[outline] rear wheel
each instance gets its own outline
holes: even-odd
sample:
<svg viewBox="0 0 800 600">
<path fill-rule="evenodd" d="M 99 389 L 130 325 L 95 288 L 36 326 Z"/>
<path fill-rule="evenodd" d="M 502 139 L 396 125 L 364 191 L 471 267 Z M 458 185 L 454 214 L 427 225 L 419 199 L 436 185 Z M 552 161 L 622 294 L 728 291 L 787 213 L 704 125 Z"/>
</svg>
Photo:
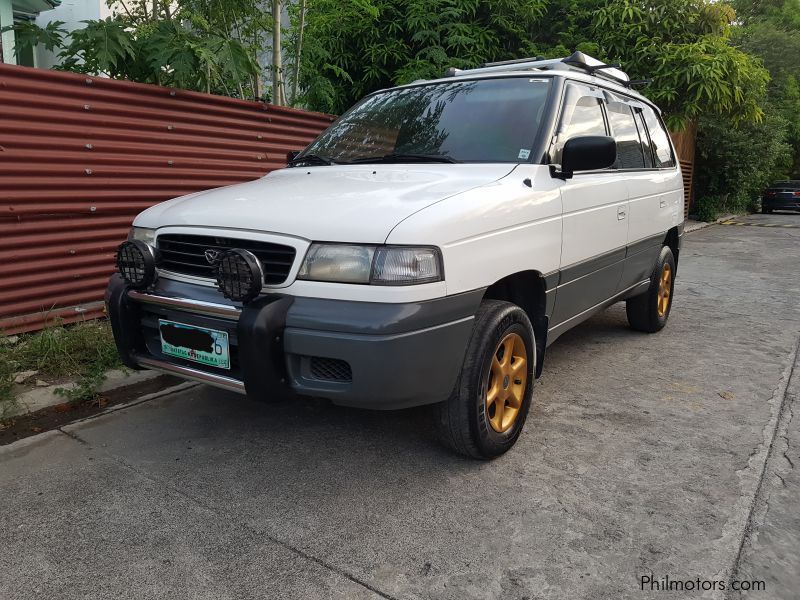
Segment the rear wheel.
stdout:
<svg viewBox="0 0 800 600">
<path fill-rule="evenodd" d="M 666 324 L 671 308 L 674 289 L 674 282 L 676 267 L 675 260 L 671 250 L 668 246 L 664 246 L 661 250 L 650 277 L 650 285 L 647 291 L 626 301 L 626 312 L 630 326 L 636 330 L 651 333 L 659 332 Z"/>
<path fill-rule="evenodd" d="M 518 306 L 505 301 L 485 300 L 477 312 L 472 336 L 468 346 L 462 370 L 451 397 L 436 407 L 436 422 L 442 441 L 456 451 L 474 458 L 489 459 L 501 455 L 513 446 L 522 431 L 531 403 L 534 383 L 534 367 L 536 362 L 534 332 L 526 313 Z"/>
<path fill-rule="evenodd" d="M 761 210 L 762 214 L 772 214 L 772 209 L 764 207 L 763 206 Z"/>
</svg>

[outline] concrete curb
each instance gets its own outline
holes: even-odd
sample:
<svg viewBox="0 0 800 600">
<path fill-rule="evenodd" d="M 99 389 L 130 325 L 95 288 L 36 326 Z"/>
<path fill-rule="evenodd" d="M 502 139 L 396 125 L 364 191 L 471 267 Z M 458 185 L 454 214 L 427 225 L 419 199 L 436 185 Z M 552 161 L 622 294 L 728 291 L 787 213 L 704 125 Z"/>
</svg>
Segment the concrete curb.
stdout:
<svg viewBox="0 0 800 600">
<path fill-rule="evenodd" d="M 185 391 L 200 386 L 198 382 L 186 381 L 175 385 L 162 388 L 158 391 L 139 396 L 127 402 L 109 407 L 98 413 L 81 418 L 59 427 L 17 440 L 8 444 L 0 445 L 0 456 L 14 452 L 42 442 L 45 442 L 60 435 L 69 435 L 69 431 L 89 421 L 103 417 L 116 412 L 130 408 L 139 404 L 171 394 Z M 153 379 L 148 377 L 143 380 Z M 156 372 L 156 376 L 162 375 Z"/>
<path fill-rule="evenodd" d="M 55 389 L 62 388 L 68 389 L 75 386 L 75 382 L 69 382 L 64 384 L 55 384 L 28 390 L 18 396 L 16 406 L 7 412 L 6 417 L 22 416 L 36 411 L 66 402 L 66 398 L 55 393 Z M 106 373 L 106 379 L 100 387 L 99 392 L 104 393 L 128 386 L 139 384 L 158 377 L 161 373 L 154 371 L 133 371 L 113 370 Z"/>
<path fill-rule="evenodd" d="M 203 385 L 202 383 L 191 381 L 185 381 L 171 386 L 163 387 L 157 391 L 138 396 L 127 402 L 111 406 L 96 414 L 93 414 L 70 422 L 58 428 L 62 432 L 69 432 L 80 427 L 85 423 L 137 405 L 169 395 L 189 390 Z M 160 372 L 158 375 L 164 376 Z"/>
<path fill-rule="evenodd" d="M 742 215 L 738 214 L 730 214 L 719 218 L 711 222 L 704 222 L 686 219 L 684 229 L 684 233 L 691 233 L 709 226 L 723 222 Z"/>
</svg>

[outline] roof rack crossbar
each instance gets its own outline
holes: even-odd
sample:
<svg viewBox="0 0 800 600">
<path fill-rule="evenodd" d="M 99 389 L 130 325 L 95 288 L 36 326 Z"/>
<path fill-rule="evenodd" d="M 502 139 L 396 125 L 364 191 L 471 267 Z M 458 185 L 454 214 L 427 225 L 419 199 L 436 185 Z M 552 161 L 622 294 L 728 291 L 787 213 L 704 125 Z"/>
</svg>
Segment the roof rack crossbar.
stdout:
<svg viewBox="0 0 800 600">
<path fill-rule="evenodd" d="M 621 69 L 619 64 L 607 64 L 581 52 L 577 51 L 568 57 L 552 59 L 545 59 L 541 57 L 510 60 L 486 63 L 477 68 L 464 70 L 452 68 L 445 73 L 446 77 L 487 73 L 502 71 L 535 70 L 548 70 L 569 69 L 587 73 L 613 81 L 630 88 L 630 77 Z"/>
<path fill-rule="evenodd" d="M 600 70 L 607 69 L 620 69 L 621 65 L 617 63 L 612 64 L 604 64 L 584 67 L 586 68 L 584 69 L 590 72 L 593 73 Z"/>
<path fill-rule="evenodd" d="M 527 58 L 507 60 L 505 61 L 487 62 L 480 66 L 483 68 L 488 67 L 492 67 L 504 65 L 511 65 L 527 63 L 535 62 L 548 61 L 545 57 L 537 57 L 535 58 Z"/>
</svg>

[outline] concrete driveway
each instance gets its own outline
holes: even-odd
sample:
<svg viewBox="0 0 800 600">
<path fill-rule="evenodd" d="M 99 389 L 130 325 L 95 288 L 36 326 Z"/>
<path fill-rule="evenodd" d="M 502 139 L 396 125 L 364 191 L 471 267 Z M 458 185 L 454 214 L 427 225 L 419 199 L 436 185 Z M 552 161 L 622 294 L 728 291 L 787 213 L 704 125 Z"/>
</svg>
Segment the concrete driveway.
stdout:
<svg viewBox="0 0 800 600">
<path fill-rule="evenodd" d="M 767 590 L 742 594 L 746 598 L 796 598 L 800 583 L 798 510 L 800 428 L 790 409 L 800 389 L 799 375 L 792 376 L 800 333 L 800 214 L 746 217 L 747 222 L 793 224 L 798 228 L 716 225 L 688 235 L 679 270 L 674 308 L 668 328 L 653 337 L 629 331 L 621 304 L 577 328 L 551 346 L 526 432 L 512 452 L 489 464 L 462 459 L 437 446 L 424 409 L 380 414 L 332 407 L 314 401 L 266 406 L 202 386 L 191 386 L 0 449 L 0 598 L 132 598 L 420 599 L 739 598 L 730 588 L 731 580 L 764 581 Z M 716 590 L 667 593 L 640 589 L 643 575 L 657 580 L 715 582 Z"/>
</svg>

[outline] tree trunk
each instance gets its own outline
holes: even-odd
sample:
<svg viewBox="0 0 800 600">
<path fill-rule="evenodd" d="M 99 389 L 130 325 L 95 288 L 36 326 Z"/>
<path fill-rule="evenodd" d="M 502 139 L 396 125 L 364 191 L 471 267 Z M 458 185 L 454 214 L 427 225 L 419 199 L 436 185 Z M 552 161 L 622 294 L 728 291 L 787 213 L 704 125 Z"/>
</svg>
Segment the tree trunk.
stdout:
<svg viewBox="0 0 800 600">
<path fill-rule="evenodd" d="M 302 49 L 305 20 L 306 0 L 300 0 L 300 9 L 299 26 L 298 39 L 295 56 L 294 69 L 294 76 L 292 84 L 292 105 L 297 101 L 300 71 L 300 64 Z"/>
<path fill-rule="evenodd" d="M 273 79 L 273 85 L 272 102 L 276 105 L 281 106 L 286 105 L 282 77 L 281 26 L 281 0 L 273 0 L 272 4 L 273 22 L 273 34 L 272 53 L 273 59 L 272 63 Z"/>
</svg>

